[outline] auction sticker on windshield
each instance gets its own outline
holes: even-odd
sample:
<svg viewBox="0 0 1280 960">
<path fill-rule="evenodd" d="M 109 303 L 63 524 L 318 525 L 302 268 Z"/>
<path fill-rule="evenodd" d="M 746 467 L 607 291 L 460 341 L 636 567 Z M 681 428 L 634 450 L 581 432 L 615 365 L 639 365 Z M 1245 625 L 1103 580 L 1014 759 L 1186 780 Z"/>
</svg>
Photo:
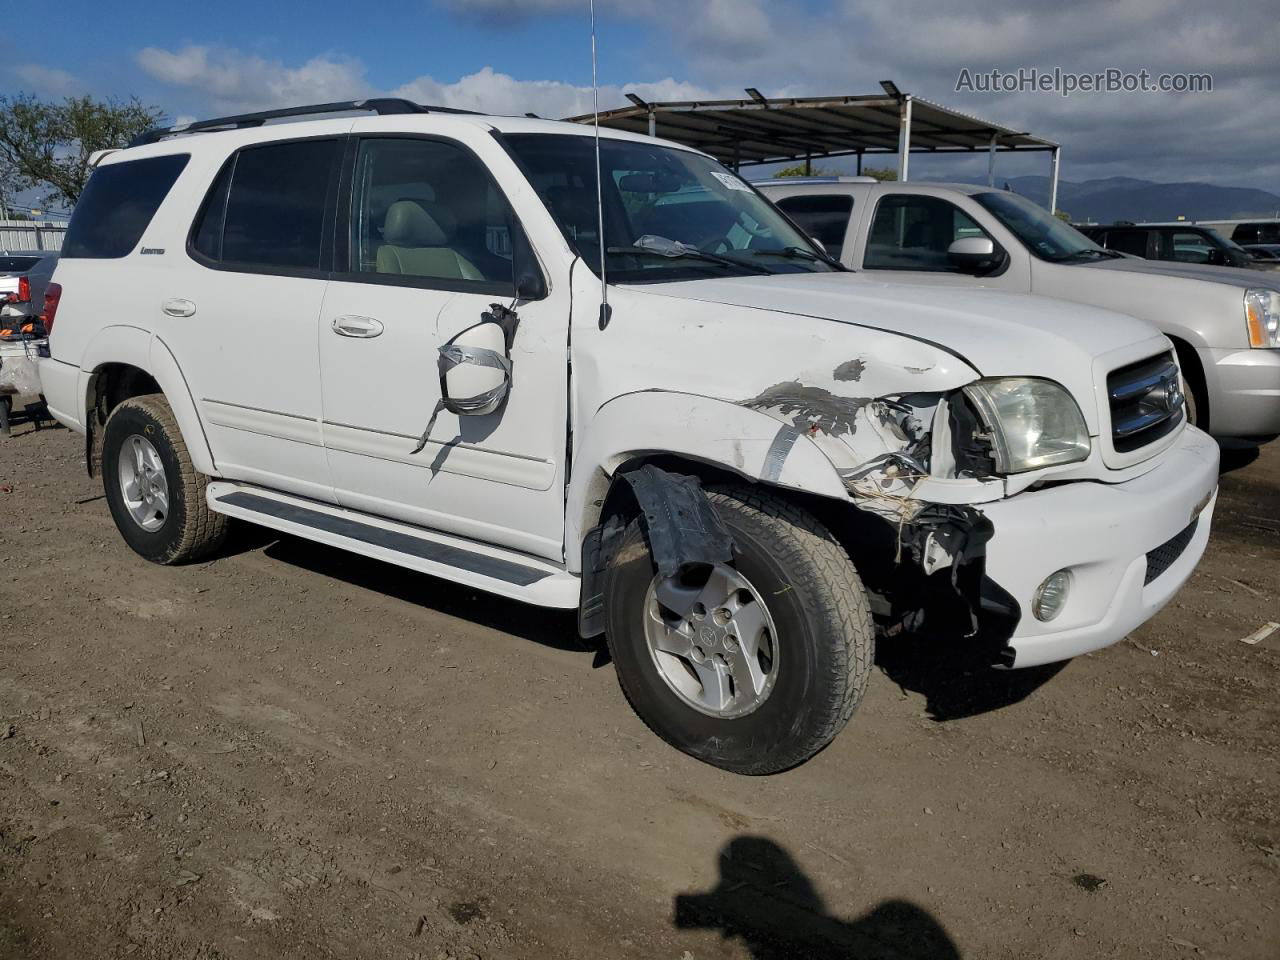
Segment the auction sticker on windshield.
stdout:
<svg viewBox="0 0 1280 960">
<path fill-rule="evenodd" d="M 746 183 L 737 177 L 727 173 L 719 171 L 712 171 L 712 175 L 725 186 L 730 189 L 746 192 L 750 192 L 750 189 Z"/>
</svg>

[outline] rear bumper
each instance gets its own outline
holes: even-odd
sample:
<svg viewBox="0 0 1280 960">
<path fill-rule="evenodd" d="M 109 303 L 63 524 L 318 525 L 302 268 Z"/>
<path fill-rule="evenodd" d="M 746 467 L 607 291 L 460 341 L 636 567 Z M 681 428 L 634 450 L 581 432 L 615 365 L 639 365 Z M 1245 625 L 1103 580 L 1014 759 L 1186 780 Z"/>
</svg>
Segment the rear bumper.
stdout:
<svg viewBox="0 0 1280 960">
<path fill-rule="evenodd" d="M 1280 433 L 1280 349 L 1232 349 L 1202 348 L 1198 351 L 1205 372 L 1209 401 L 1210 428 L 1215 436 L 1232 437 L 1263 437 Z"/>
<path fill-rule="evenodd" d="M 1216 496 L 1219 454 L 1216 443 L 1203 432 L 1188 426 L 1163 457 L 1161 465 L 1140 477 L 1123 483 L 1077 482 L 1017 496 L 982 507 L 995 529 L 987 548 L 986 574 L 1018 602 L 1022 616 L 1007 646 L 1005 666 L 1026 667 L 1067 659 L 1115 643 L 1159 611 L 1191 575 L 1207 544 Z M 1068 600 L 1057 618 L 1047 623 L 1034 618 L 1031 605 L 1037 588 L 1050 574 L 1065 569 L 1072 573 Z M 1171 541 L 1175 542 L 1160 558 L 1160 566 L 1176 555 L 1148 584 L 1148 554 Z M 1188 539 L 1184 536 L 1194 519 L 1196 524 Z"/>
<path fill-rule="evenodd" d="M 77 432 L 84 432 L 82 421 L 83 413 L 81 409 L 84 394 L 81 384 L 81 371 L 77 365 L 66 363 L 46 356 L 39 361 L 39 371 L 42 389 L 49 411 L 60 423 Z"/>
</svg>

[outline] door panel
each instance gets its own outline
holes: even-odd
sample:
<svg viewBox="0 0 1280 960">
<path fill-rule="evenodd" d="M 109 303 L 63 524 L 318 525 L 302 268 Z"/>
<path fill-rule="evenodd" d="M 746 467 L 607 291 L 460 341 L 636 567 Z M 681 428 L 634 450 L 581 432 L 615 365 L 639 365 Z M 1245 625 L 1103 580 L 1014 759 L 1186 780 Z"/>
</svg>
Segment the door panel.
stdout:
<svg viewBox="0 0 1280 960">
<path fill-rule="evenodd" d="M 511 304 L 511 210 L 479 161 L 460 145 L 433 139 L 361 138 L 354 153 L 351 212 L 345 229 L 347 271 L 330 282 L 318 322 L 325 442 L 338 502 L 354 508 L 560 560 L 563 554 L 563 490 L 566 435 L 568 299 L 565 292 L 516 305 L 520 320 L 512 345 L 512 386 L 505 406 L 486 416 L 459 416 L 436 409 L 441 394 L 437 349 L 480 321 L 492 303 Z M 344 317 L 370 321 L 378 331 L 370 337 L 342 332 Z M 414 452 L 434 413 L 435 417 L 426 447 Z"/>
<path fill-rule="evenodd" d="M 328 137 L 245 147 L 223 163 L 198 214 L 192 235 L 192 251 L 183 269 L 172 272 L 155 292 L 156 333 L 175 355 L 196 401 L 219 472 L 226 477 L 252 481 L 315 498 L 333 500 L 322 442 L 320 378 L 315 342 L 315 325 L 324 297 L 325 224 L 330 225 L 343 139 Z"/>
</svg>

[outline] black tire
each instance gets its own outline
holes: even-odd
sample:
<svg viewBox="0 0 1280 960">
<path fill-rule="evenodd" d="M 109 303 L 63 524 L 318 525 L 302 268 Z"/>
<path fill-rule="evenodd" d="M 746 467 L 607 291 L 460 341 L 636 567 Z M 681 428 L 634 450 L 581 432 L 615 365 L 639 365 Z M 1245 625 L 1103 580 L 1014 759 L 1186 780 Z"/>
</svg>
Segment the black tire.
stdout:
<svg viewBox="0 0 1280 960">
<path fill-rule="evenodd" d="M 650 653 L 644 627 L 646 593 L 657 571 L 639 520 L 631 521 L 605 576 L 607 639 L 622 689 L 640 718 L 670 745 L 709 764 L 740 774 L 758 775 L 779 772 L 801 764 L 824 748 L 845 727 L 865 692 L 874 660 L 874 633 L 865 590 L 847 553 L 816 518 L 765 491 L 735 487 L 709 490 L 708 497 L 736 542 L 734 565 L 762 597 L 777 629 L 777 674 L 771 693 L 753 712 L 729 720 L 692 709 L 662 678 Z"/>
<path fill-rule="evenodd" d="M 113 518 L 123 538 L 136 553 L 154 563 L 168 565 L 187 563 L 206 557 L 220 547 L 226 536 L 227 518 L 208 509 L 205 493 L 209 480 L 193 468 L 188 451 L 170 407 L 162 395 L 154 394 L 127 399 L 113 410 L 103 430 L 102 471 L 106 498 Z M 163 464 L 169 504 L 169 509 L 160 527 L 153 531 L 146 530 L 130 515 L 121 488 L 119 463 L 124 444 L 134 435 L 141 436 L 151 443 Z"/>
<path fill-rule="evenodd" d="M 12 409 L 12 398 L 8 395 L 0 395 L 0 435 L 9 436 L 11 432 L 11 428 L 10 424 Z"/>
</svg>

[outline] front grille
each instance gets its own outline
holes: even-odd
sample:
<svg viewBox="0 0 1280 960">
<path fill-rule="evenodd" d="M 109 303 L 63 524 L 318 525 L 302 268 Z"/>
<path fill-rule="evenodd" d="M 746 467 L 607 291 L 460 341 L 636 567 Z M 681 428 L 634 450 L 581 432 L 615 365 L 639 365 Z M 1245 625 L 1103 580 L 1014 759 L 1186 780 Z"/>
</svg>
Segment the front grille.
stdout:
<svg viewBox="0 0 1280 960">
<path fill-rule="evenodd" d="M 1114 449 L 1121 454 L 1131 452 L 1170 434 L 1185 418 L 1185 405 L 1178 368 L 1171 354 L 1166 353 L 1111 371 L 1107 380 Z"/>
<path fill-rule="evenodd" d="M 1179 533 L 1147 554 L 1147 567 L 1143 586 L 1151 583 L 1165 572 L 1182 554 L 1194 536 L 1198 523 L 1198 517 Z"/>
</svg>

